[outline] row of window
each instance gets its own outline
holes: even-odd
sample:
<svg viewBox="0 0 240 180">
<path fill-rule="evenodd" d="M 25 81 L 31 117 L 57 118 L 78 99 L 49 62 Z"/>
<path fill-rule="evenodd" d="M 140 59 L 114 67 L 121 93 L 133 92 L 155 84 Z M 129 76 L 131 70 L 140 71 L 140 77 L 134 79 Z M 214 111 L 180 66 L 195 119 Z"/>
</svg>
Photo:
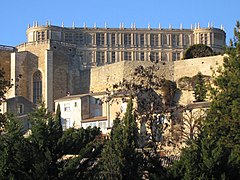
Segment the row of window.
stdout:
<svg viewBox="0 0 240 180">
<path fill-rule="evenodd" d="M 148 37 L 148 34 L 141 34 L 123 33 L 121 37 L 114 33 L 107 33 L 109 34 L 101 33 L 97 33 L 93 36 L 90 34 L 76 33 L 78 34 L 70 33 L 66 33 L 64 34 L 65 42 L 74 43 L 76 43 L 81 45 L 88 44 L 104 45 L 109 44 L 113 45 L 120 44 L 127 46 L 133 45 L 137 45 L 141 47 L 144 46 L 148 45 L 153 46 L 171 46 L 169 45 L 176 46 L 184 45 L 188 46 L 190 42 L 190 35 L 186 34 L 185 35 L 179 34 L 150 34 L 150 37 Z M 148 38 L 150 38 L 150 40 L 148 43 Z M 93 38 L 95 35 L 95 39 Z M 88 40 L 91 39 L 93 40 Z"/>
<path fill-rule="evenodd" d="M 102 130 L 106 130 L 107 128 L 107 121 L 96 121 L 94 122 L 82 123 L 82 127 L 84 128 L 93 127 L 91 128 L 96 127 L 97 127 L 101 129 Z M 61 122 L 63 130 L 65 130 L 69 128 L 73 127 L 74 124 L 70 118 L 65 118 L 64 120 L 63 118 Z"/>
<path fill-rule="evenodd" d="M 101 129 L 102 130 L 106 130 L 107 128 L 107 121 L 96 121 L 94 122 L 82 123 L 82 127 L 84 128 L 91 127 L 97 127 Z"/>
<path fill-rule="evenodd" d="M 151 52 L 150 53 L 140 52 L 135 54 L 136 56 L 136 60 L 141 61 L 147 60 L 154 61 L 158 60 L 165 61 L 169 61 L 170 59 L 170 53 L 160 52 Z M 104 64 L 107 60 L 107 62 L 109 61 L 112 63 L 116 62 L 116 52 L 112 52 L 108 55 L 103 51 L 98 51 L 96 54 L 96 62 L 99 64 Z M 124 51 L 122 55 L 124 60 L 131 61 L 133 60 L 133 53 L 131 52 L 126 51 L 125 53 Z M 181 52 L 172 52 L 172 59 L 173 61 L 180 60 L 181 58 Z"/>
</svg>

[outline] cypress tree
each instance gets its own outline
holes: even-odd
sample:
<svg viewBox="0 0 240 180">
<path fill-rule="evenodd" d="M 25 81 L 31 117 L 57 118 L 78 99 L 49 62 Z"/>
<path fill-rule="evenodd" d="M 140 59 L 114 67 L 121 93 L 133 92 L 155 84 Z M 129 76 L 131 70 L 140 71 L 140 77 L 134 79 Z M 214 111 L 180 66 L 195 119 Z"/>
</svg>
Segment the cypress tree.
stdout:
<svg viewBox="0 0 240 180">
<path fill-rule="evenodd" d="M 195 77 L 194 84 L 194 95 L 195 99 L 197 102 L 201 102 L 205 100 L 206 98 L 207 93 L 207 89 L 204 79 L 204 77 L 200 71 Z"/>
<path fill-rule="evenodd" d="M 113 179 L 136 179 L 139 175 L 138 168 L 139 162 L 138 155 L 136 152 L 137 128 L 136 121 L 133 112 L 133 104 L 131 97 L 128 103 L 126 112 L 122 121 L 118 118 L 114 119 L 114 124 L 110 135 L 110 139 L 107 141 L 102 153 L 101 163 L 102 173 L 103 177 Z"/>
</svg>

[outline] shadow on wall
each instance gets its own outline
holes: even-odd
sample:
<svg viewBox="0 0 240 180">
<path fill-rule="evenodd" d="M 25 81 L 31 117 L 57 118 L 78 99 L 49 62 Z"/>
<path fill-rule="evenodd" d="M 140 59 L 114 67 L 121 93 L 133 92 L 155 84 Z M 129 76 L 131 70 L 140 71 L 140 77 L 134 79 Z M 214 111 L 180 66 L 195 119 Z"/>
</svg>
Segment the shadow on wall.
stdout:
<svg viewBox="0 0 240 180">
<path fill-rule="evenodd" d="M 80 94 L 85 93 L 89 93 L 90 89 L 90 76 L 91 70 L 89 69 L 85 69 L 81 71 L 80 74 L 80 82 L 81 86 L 79 94 L 80 92 Z"/>
</svg>

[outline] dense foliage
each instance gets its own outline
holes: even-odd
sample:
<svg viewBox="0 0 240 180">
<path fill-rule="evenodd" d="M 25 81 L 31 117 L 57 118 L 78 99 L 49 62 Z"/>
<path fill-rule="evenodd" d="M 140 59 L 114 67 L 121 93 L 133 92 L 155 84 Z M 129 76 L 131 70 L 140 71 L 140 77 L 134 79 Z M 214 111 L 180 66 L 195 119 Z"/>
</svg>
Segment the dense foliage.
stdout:
<svg viewBox="0 0 240 180">
<path fill-rule="evenodd" d="M 204 57 L 211 56 L 215 55 L 215 54 L 211 48 L 203 44 L 195 44 L 197 45 L 193 45 L 188 48 L 185 52 L 183 58 L 184 59 L 188 59 L 195 58 Z"/>
<path fill-rule="evenodd" d="M 99 128 L 75 129 L 71 128 L 64 132 L 62 130 L 58 116 L 59 114 L 54 117 L 44 108 L 44 103 L 29 116 L 31 124 L 31 129 L 28 133 L 31 135 L 25 136 L 21 126 L 20 121 L 11 116 L 7 116 L 7 123 L 4 132 L 0 137 L 0 179 L 62 179 L 71 178 L 69 179 L 89 178 L 92 174 L 88 173 L 89 169 L 94 170 L 94 166 L 93 165 L 99 155 L 102 147 L 96 139 L 100 132 Z M 68 158 L 69 155 L 77 158 Z"/>
<path fill-rule="evenodd" d="M 204 79 L 204 77 L 200 71 L 195 77 L 194 80 L 195 78 L 194 83 L 194 94 L 193 92 L 196 101 L 199 102 L 201 102 L 205 100 L 207 96 L 207 89 Z"/>
<path fill-rule="evenodd" d="M 212 89 L 213 99 L 209 110 L 206 119 L 203 124 L 203 128 L 199 136 L 191 145 L 182 152 L 181 160 L 174 165 L 171 170 L 173 177 L 177 179 L 238 179 L 240 176 L 240 110 L 239 106 L 240 104 L 240 81 L 239 77 L 240 73 L 240 58 L 239 41 L 236 41 L 234 46 L 230 47 L 227 51 L 228 55 L 224 60 L 223 68 L 219 70 L 220 75 L 215 80 L 215 88 Z M 238 31 L 236 39 L 240 36 Z"/>
</svg>

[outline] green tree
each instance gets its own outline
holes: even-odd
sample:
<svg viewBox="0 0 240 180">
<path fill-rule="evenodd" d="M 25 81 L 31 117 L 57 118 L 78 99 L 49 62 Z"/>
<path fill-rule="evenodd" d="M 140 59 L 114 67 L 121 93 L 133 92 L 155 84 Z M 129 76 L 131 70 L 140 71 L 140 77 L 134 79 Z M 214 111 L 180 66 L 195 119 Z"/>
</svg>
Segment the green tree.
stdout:
<svg viewBox="0 0 240 180">
<path fill-rule="evenodd" d="M 61 137 L 63 133 L 62 124 L 61 119 L 62 121 L 61 115 L 60 104 L 58 104 L 57 107 L 56 114 L 55 112 L 54 124 L 57 132 L 55 133 L 58 134 L 59 137 Z"/>
<path fill-rule="evenodd" d="M 199 102 L 201 102 L 205 100 L 207 95 L 207 89 L 204 79 L 204 77 L 200 71 L 194 78 L 194 83 L 193 81 L 194 85 L 194 94 L 193 92 L 196 101 Z"/>
<path fill-rule="evenodd" d="M 109 139 L 106 143 L 103 150 L 101 154 L 100 166 L 102 179 L 123 179 L 123 173 L 124 165 L 126 164 L 126 160 L 124 156 L 123 147 L 123 129 L 122 122 L 118 117 L 114 120 L 113 125 Z"/>
<path fill-rule="evenodd" d="M 234 50 L 232 46 L 230 52 L 224 60 L 223 68 L 219 70 L 220 75 L 215 80 L 215 87 L 212 91 L 213 95 L 213 99 L 205 121 L 204 122 L 202 131 L 196 141 L 193 141 L 192 145 L 184 150 L 181 157 L 181 160 L 174 165 L 172 169 L 176 178 L 187 179 L 197 178 L 200 179 L 236 179 L 240 177 L 240 107 L 239 109 L 240 101 L 240 81 L 239 77 L 240 73 L 240 59 L 239 40 L 235 45 Z"/>
<path fill-rule="evenodd" d="M 204 57 L 211 56 L 215 55 L 215 54 L 211 48 L 203 44 L 197 44 L 195 45 L 190 46 L 186 51 L 185 51 L 183 59 L 188 59 L 195 58 Z"/>
<path fill-rule="evenodd" d="M 47 178 L 45 179 L 52 178 L 56 178 L 59 172 L 57 163 L 58 159 L 62 157 L 61 147 L 59 147 L 58 142 L 61 137 L 61 134 L 59 134 L 59 129 L 57 125 L 59 122 L 54 120 L 52 116 L 45 107 L 43 102 L 34 112 L 30 114 L 29 118 L 31 123 L 31 135 L 27 139 L 31 142 L 32 148 L 32 156 L 33 160 L 32 165 L 33 167 L 32 172 L 34 177 L 38 179 Z"/>
<path fill-rule="evenodd" d="M 32 179 L 31 172 L 31 150 L 30 145 L 27 140 L 23 137 L 22 127 L 20 121 L 15 118 L 12 116 L 7 116 L 6 119 L 7 119 L 5 128 L 5 132 L 0 137 L 0 179 Z"/>
<path fill-rule="evenodd" d="M 118 118 L 114 119 L 114 124 L 110 135 L 110 139 L 107 141 L 102 153 L 101 164 L 101 169 L 102 169 L 101 173 L 103 177 L 111 179 L 134 179 L 140 177 L 139 170 L 139 163 L 140 155 L 136 152 L 137 144 L 137 127 L 136 120 L 133 113 L 133 103 L 131 97 L 128 103 L 126 112 L 122 121 Z"/>
<path fill-rule="evenodd" d="M 9 80 L 6 80 L 5 77 L 5 73 L 4 68 L 1 68 L 0 66 L 0 106 L 5 99 L 5 95 L 8 90 L 12 87 L 12 85 Z M 3 130 L 6 122 L 6 116 L 0 112 L 0 135 Z"/>
</svg>

